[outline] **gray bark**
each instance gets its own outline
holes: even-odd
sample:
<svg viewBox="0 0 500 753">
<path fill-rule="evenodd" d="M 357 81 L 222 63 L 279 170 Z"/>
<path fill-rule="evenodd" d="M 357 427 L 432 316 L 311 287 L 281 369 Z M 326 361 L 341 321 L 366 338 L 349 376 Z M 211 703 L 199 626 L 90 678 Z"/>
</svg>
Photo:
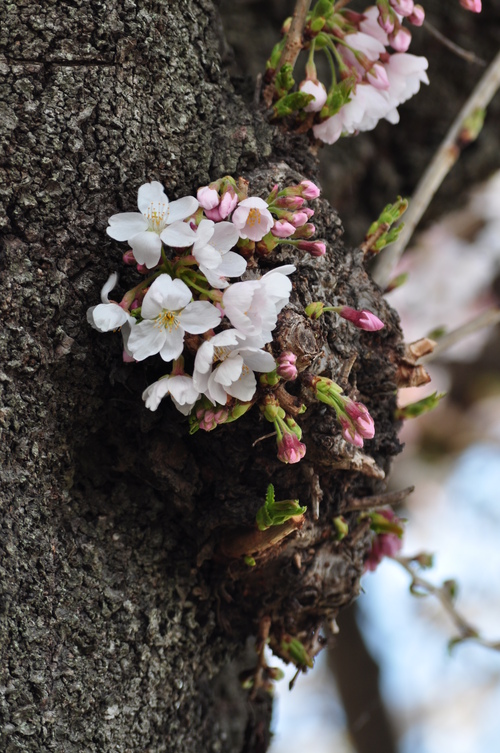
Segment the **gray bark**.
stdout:
<svg viewBox="0 0 500 753">
<path fill-rule="evenodd" d="M 160 179 L 173 199 L 225 174 L 245 175 L 255 193 L 267 189 L 277 177 L 315 174 L 306 139 L 291 139 L 240 96 L 220 63 L 220 22 L 209 0 L 45 2 L 39 7 L 26 2 L 4 5 L 1 25 L 4 82 L 0 104 L 3 120 L 2 211 L 2 491 L 0 541 L 2 582 L 0 712 L 2 751 L 137 752 L 265 751 L 270 704 L 264 692 L 251 705 L 226 675 L 214 680 L 268 615 L 275 646 L 287 634 L 299 637 L 309 649 L 318 643 L 318 626 L 357 594 L 367 543 L 367 529 L 350 516 L 352 534 L 340 544 L 332 539 L 331 520 L 353 497 L 366 496 L 381 486 L 365 461 L 359 462 L 340 440 L 338 428 L 327 411 L 311 406 L 304 421 L 309 461 L 292 468 L 278 463 L 268 440 L 250 448 L 255 439 L 269 431 L 256 412 L 209 435 L 188 436 L 185 421 L 166 405 L 153 415 L 144 409 L 139 393 L 158 375 L 150 364 L 122 365 L 119 338 L 91 331 L 84 316 L 111 270 L 118 269 L 122 252 L 104 235 L 108 216 L 120 210 L 134 211 L 137 187 L 147 180 Z M 384 471 L 398 448 L 393 419 L 394 369 L 399 357 L 400 337 L 396 319 L 364 271 L 360 253 L 341 247 L 339 219 L 327 203 L 319 203 L 317 226 L 330 245 L 328 258 L 307 261 L 284 251 L 277 259 L 297 262 L 294 298 L 277 331 L 278 341 L 316 359 L 324 373 L 339 379 L 352 356 L 358 356 L 345 388 L 368 403 L 379 429 L 368 454 Z M 239 531 L 249 532 L 271 478 L 282 497 L 298 497 L 311 508 L 318 485 L 323 490 L 319 522 L 309 516 L 302 532 L 271 548 L 252 570 L 226 554 Z M 369 307 L 388 322 L 382 335 L 352 332 L 347 324 L 334 328 L 332 318 L 313 325 L 301 314 L 305 301 L 335 297 L 349 305 Z"/>
</svg>

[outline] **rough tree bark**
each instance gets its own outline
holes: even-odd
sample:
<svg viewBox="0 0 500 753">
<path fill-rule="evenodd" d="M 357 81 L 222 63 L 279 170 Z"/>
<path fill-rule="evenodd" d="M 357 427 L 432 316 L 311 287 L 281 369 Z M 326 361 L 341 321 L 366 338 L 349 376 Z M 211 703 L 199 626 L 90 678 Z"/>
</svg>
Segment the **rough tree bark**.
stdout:
<svg viewBox="0 0 500 753">
<path fill-rule="evenodd" d="M 46 1 L 36 9 L 26 0 L 4 5 L 1 25 L 4 83 L 0 106 L 3 120 L 2 213 L 4 248 L 2 259 L 2 515 L 0 528 L 2 600 L 0 631 L 2 751 L 129 752 L 265 751 L 270 705 L 264 692 L 250 705 L 229 674 L 218 674 L 265 618 L 271 618 L 271 641 L 278 647 L 284 635 L 299 637 L 312 652 L 318 646 L 318 627 L 357 595 L 368 539 L 366 526 L 347 513 L 352 533 L 339 544 L 332 536 L 332 517 L 349 506 L 349 500 L 377 492 L 398 445 L 393 419 L 395 370 L 401 351 L 397 320 L 364 270 L 361 253 L 342 246 L 340 220 L 326 202 L 317 202 L 317 227 L 330 246 L 326 258 L 303 259 L 286 250 L 262 265 L 262 270 L 283 260 L 297 263 L 293 299 L 280 321 L 277 347 L 291 345 L 305 365 L 343 382 L 347 393 L 364 400 L 376 420 L 377 432 L 364 457 L 343 442 L 328 410 L 311 405 L 302 422 L 309 452 L 301 465 L 285 466 L 276 461 L 273 439 L 251 444 L 268 431 L 257 411 L 213 433 L 188 436 L 186 422 L 167 405 L 152 415 L 142 406 L 140 391 L 157 376 L 153 365 L 121 365 L 119 339 L 94 333 L 85 320 L 85 309 L 97 302 L 100 286 L 120 261 L 120 252 L 104 233 L 108 216 L 120 210 L 134 210 L 137 187 L 147 180 L 160 179 L 173 199 L 225 174 L 243 175 L 258 194 L 280 179 L 315 176 L 317 168 L 306 141 L 267 124 L 264 114 L 237 92 L 220 62 L 220 22 L 209 0 Z M 238 558 L 271 479 L 280 498 L 298 497 L 309 509 L 303 528 L 266 549 L 255 545 L 257 567 L 250 569 Z M 388 323 L 382 334 L 358 333 L 326 316 L 316 325 L 303 316 L 303 305 L 314 298 L 368 307 Z"/>
</svg>

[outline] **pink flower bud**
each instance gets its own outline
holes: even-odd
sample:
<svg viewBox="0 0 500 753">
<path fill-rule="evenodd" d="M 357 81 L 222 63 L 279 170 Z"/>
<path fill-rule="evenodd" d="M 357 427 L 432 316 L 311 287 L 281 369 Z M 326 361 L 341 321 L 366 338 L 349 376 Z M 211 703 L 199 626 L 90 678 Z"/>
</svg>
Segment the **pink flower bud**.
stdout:
<svg viewBox="0 0 500 753">
<path fill-rule="evenodd" d="M 295 212 L 291 215 L 290 221 L 294 226 L 296 228 L 303 226 L 307 221 L 308 217 L 305 211 L 302 210 Z"/>
<path fill-rule="evenodd" d="M 278 451 L 277 455 L 278 459 L 285 463 L 297 463 L 303 458 L 306 452 L 306 446 L 301 442 L 299 440 L 295 434 L 286 432 L 277 441 L 278 447 Z"/>
<path fill-rule="evenodd" d="M 354 402 L 347 398 L 344 407 L 345 412 L 352 421 L 358 434 L 365 439 L 372 439 L 375 434 L 375 427 L 374 422 L 367 408 L 362 403 Z"/>
<path fill-rule="evenodd" d="M 313 209 L 306 207 L 301 210 L 306 214 L 309 220 L 313 215 L 314 217 L 315 212 Z"/>
<path fill-rule="evenodd" d="M 222 219 L 226 219 L 230 213 L 234 210 L 238 203 L 238 197 L 232 187 L 228 187 L 222 196 L 220 201 L 219 210 Z"/>
<path fill-rule="evenodd" d="M 299 184 L 304 187 L 301 193 L 302 197 L 309 200 L 317 198 L 320 196 L 320 188 L 310 180 L 303 180 Z"/>
<path fill-rule="evenodd" d="M 219 202 L 219 195 L 217 191 L 213 189 L 208 186 L 205 186 L 198 189 L 197 194 L 197 198 L 201 207 L 205 210 L 210 210 L 218 206 Z"/>
<path fill-rule="evenodd" d="M 298 209 L 302 207 L 304 203 L 304 199 L 299 196 L 283 196 L 277 198 L 274 202 L 274 206 L 281 208 L 294 210 Z"/>
<path fill-rule="evenodd" d="M 295 230 L 294 239 L 302 239 L 307 240 L 313 237 L 316 231 L 316 226 L 312 223 L 306 223 L 300 227 Z"/>
<path fill-rule="evenodd" d="M 133 266 L 137 263 L 134 257 L 132 249 L 128 251 L 123 254 L 123 255 L 122 259 L 124 264 L 131 266 Z"/>
<path fill-rule="evenodd" d="M 397 19 L 393 10 L 389 6 L 381 4 L 376 6 L 379 12 L 378 23 L 383 30 L 387 34 L 391 34 L 394 30 Z"/>
<path fill-rule="evenodd" d="M 371 549 L 365 562 L 365 571 L 374 571 L 385 556 L 392 557 L 398 554 L 402 546 L 402 540 L 396 533 L 382 533 L 375 536 L 372 543 Z M 391 510 L 379 510 L 379 514 L 396 523 L 400 522 Z"/>
<path fill-rule="evenodd" d="M 342 427 L 342 435 L 345 440 L 350 443 L 359 448 L 363 448 L 363 440 L 362 436 L 358 433 L 353 425 L 349 420 L 342 417 L 338 417 Z"/>
<path fill-rule="evenodd" d="M 390 85 L 388 77 L 384 66 L 376 62 L 367 73 L 367 79 L 369 83 L 377 89 L 385 90 L 389 89 Z"/>
<path fill-rule="evenodd" d="M 281 238 L 285 238 L 289 237 L 295 233 L 296 228 L 292 224 L 285 220 L 280 220 L 275 222 L 273 227 L 271 229 L 271 233 L 276 237 Z"/>
<path fill-rule="evenodd" d="M 219 206 L 216 207 L 212 209 L 209 209 L 205 210 L 205 214 L 207 218 L 215 222 L 219 222 L 223 219 L 220 212 Z"/>
<path fill-rule="evenodd" d="M 359 311 L 347 306 L 343 306 L 338 312 L 341 317 L 351 322 L 359 328 L 368 331 L 377 331 L 383 328 L 385 325 L 380 319 L 370 312 L 366 310 Z"/>
<path fill-rule="evenodd" d="M 481 0 L 460 0 L 460 5 L 467 10 L 472 12 L 477 13 L 481 12 L 482 8 Z"/>
<path fill-rule="evenodd" d="M 295 354 L 286 350 L 280 356 L 277 361 L 277 374 L 284 379 L 290 381 L 296 379 L 298 372 L 296 366 L 295 366 L 297 358 Z"/>
<path fill-rule="evenodd" d="M 389 42 L 393 49 L 399 52 L 406 52 L 410 46 L 411 40 L 411 33 L 406 29 L 401 26 L 398 30 L 389 35 Z"/>
<path fill-rule="evenodd" d="M 324 85 L 317 81 L 306 79 L 299 84 L 299 90 L 304 93 L 312 95 L 314 99 L 308 103 L 304 109 L 305 112 L 319 112 L 323 107 L 327 98 L 327 93 Z"/>
<path fill-rule="evenodd" d="M 425 13 L 424 8 L 420 5 L 415 5 L 412 13 L 408 18 L 409 22 L 415 26 L 419 27 L 423 25 L 425 18 Z"/>
<path fill-rule="evenodd" d="M 122 358 L 124 363 L 130 363 L 135 362 L 135 359 L 124 350 L 123 351 Z"/>
<path fill-rule="evenodd" d="M 143 264 L 137 264 L 137 265 L 136 269 L 139 274 L 143 274 L 144 275 L 148 274 L 150 270 L 149 270 L 147 266 Z"/>
<path fill-rule="evenodd" d="M 317 241 L 304 241 L 298 241 L 297 247 L 301 250 L 303 250 L 309 253 L 314 257 L 320 257 L 326 255 L 326 247 L 325 243 Z"/>
<path fill-rule="evenodd" d="M 405 17 L 410 16 L 414 9 L 414 0 L 389 0 L 390 4 L 399 15 Z"/>
</svg>

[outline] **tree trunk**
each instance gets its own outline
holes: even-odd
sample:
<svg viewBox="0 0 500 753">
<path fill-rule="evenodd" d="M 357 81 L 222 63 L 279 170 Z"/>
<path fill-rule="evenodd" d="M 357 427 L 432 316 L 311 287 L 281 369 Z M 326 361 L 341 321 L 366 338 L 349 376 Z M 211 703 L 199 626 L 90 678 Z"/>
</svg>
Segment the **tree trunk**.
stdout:
<svg viewBox="0 0 500 753">
<path fill-rule="evenodd" d="M 2 506 L 1 717 L 2 751 L 143 752 L 265 751 L 267 745 L 270 704 L 264 690 L 250 703 L 231 674 L 218 674 L 270 618 L 270 642 L 279 652 L 283 638 L 297 636 L 312 654 L 319 647 L 318 628 L 357 594 L 368 542 L 367 526 L 349 512 L 350 535 L 340 543 L 333 536 L 331 518 L 349 506 L 349 499 L 379 492 L 391 455 L 398 451 L 394 420 L 394 374 L 401 350 L 397 320 L 365 272 L 361 253 L 342 247 L 340 221 L 326 202 L 317 201 L 316 225 L 330 246 L 327 257 L 305 260 L 289 249 L 262 263 L 262 270 L 286 260 L 297 264 L 294 295 L 277 328 L 276 352 L 289 346 L 317 371 L 342 381 L 347 393 L 364 400 L 376 420 L 377 434 L 364 455 L 345 445 L 328 409 L 311 405 L 302 422 L 309 452 L 302 463 L 287 467 L 276 460 L 273 439 L 252 444 L 269 430 L 256 410 L 214 433 L 188 436 L 186 420 L 167 405 L 153 414 L 145 409 L 139 395 L 157 375 L 150 363 L 122 364 L 119 338 L 94 332 L 86 323 L 85 310 L 97 302 L 101 285 L 122 260 L 118 247 L 104 234 L 108 216 L 120 210 L 134 211 L 137 187 L 148 180 L 161 180 L 171 198 L 193 193 L 197 187 L 226 174 L 248 178 L 252 194 L 264 195 L 275 181 L 316 175 L 307 140 L 268 124 L 262 112 L 236 92 L 221 63 L 218 15 L 209 0 L 46 2 L 39 8 L 24 0 L 4 6 L 2 24 L 4 86 L 0 105 L 4 126 L 2 180 L 4 251 L 2 258 Z M 296 497 L 309 508 L 302 530 L 266 547 L 255 545 L 257 565 L 251 569 L 241 559 L 269 481 L 273 480 L 279 498 Z M 326 317 L 316 324 L 303 315 L 304 303 L 317 299 L 370 308 L 387 322 L 382 334 L 359 333 Z"/>
</svg>

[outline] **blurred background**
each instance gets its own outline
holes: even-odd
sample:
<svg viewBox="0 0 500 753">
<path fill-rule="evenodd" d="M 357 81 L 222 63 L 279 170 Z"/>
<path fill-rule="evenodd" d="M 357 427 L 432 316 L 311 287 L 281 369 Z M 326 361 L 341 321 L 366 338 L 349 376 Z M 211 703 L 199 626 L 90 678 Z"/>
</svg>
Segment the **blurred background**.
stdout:
<svg viewBox="0 0 500 753">
<path fill-rule="evenodd" d="M 435 597 L 417 598 L 409 593 L 410 576 L 396 561 L 384 560 L 376 571 L 363 576 L 361 598 L 338 618 L 340 631 L 307 675 L 300 675 L 291 693 L 287 688 L 295 668 L 283 667 L 287 677 L 276 685 L 271 753 L 498 753 L 500 736 L 500 653 L 469 641 L 448 652 L 448 641 L 457 633 L 452 621 Z M 400 439 L 407 445 L 392 467 L 390 490 L 416 485 L 398 514 L 407 519 L 402 555 L 411 556 L 423 551 L 434 553 L 434 567 L 423 575 L 437 585 L 450 578 L 458 581 L 457 609 L 486 639 L 500 640 L 500 333 L 498 325 L 474 333 L 426 364 L 433 381 L 417 389 L 400 391 L 401 406 L 438 390 L 448 394 L 435 411 L 404 423 Z M 400 315 L 407 343 L 440 329 L 451 331 L 500 304 L 500 97 L 498 93 L 490 106 L 480 138 L 465 150 L 437 194 L 397 271 L 409 273 L 407 283 L 388 294 L 388 300 Z M 323 193 L 336 208 L 344 224 L 346 245 L 358 245 L 383 207 L 400 195 L 410 197 L 418 180 L 485 68 L 454 55 L 425 28 L 412 28 L 413 40 L 410 52 L 428 57 L 430 85 L 399 109 L 402 122 L 396 127 L 382 121 L 374 131 L 319 149 Z M 224 53 L 227 66 L 240 85 L 243 96 L 252 97 L 256 75 L 262 70 L 285 17 L 293 12 L 293 0 L 221 0 L 221 11 L 227 44 Z M 482 14 L 466 13 L 456 0 L 422 0 L 431 26 L 489 63 L 500 49 L 500 0 L 484 0 Z M 361 11 L 367 5 L 356 1 L 351 7 Z M 274 657 L 268 657 L 272 666 L 280 664 Z"/>
</svg>

